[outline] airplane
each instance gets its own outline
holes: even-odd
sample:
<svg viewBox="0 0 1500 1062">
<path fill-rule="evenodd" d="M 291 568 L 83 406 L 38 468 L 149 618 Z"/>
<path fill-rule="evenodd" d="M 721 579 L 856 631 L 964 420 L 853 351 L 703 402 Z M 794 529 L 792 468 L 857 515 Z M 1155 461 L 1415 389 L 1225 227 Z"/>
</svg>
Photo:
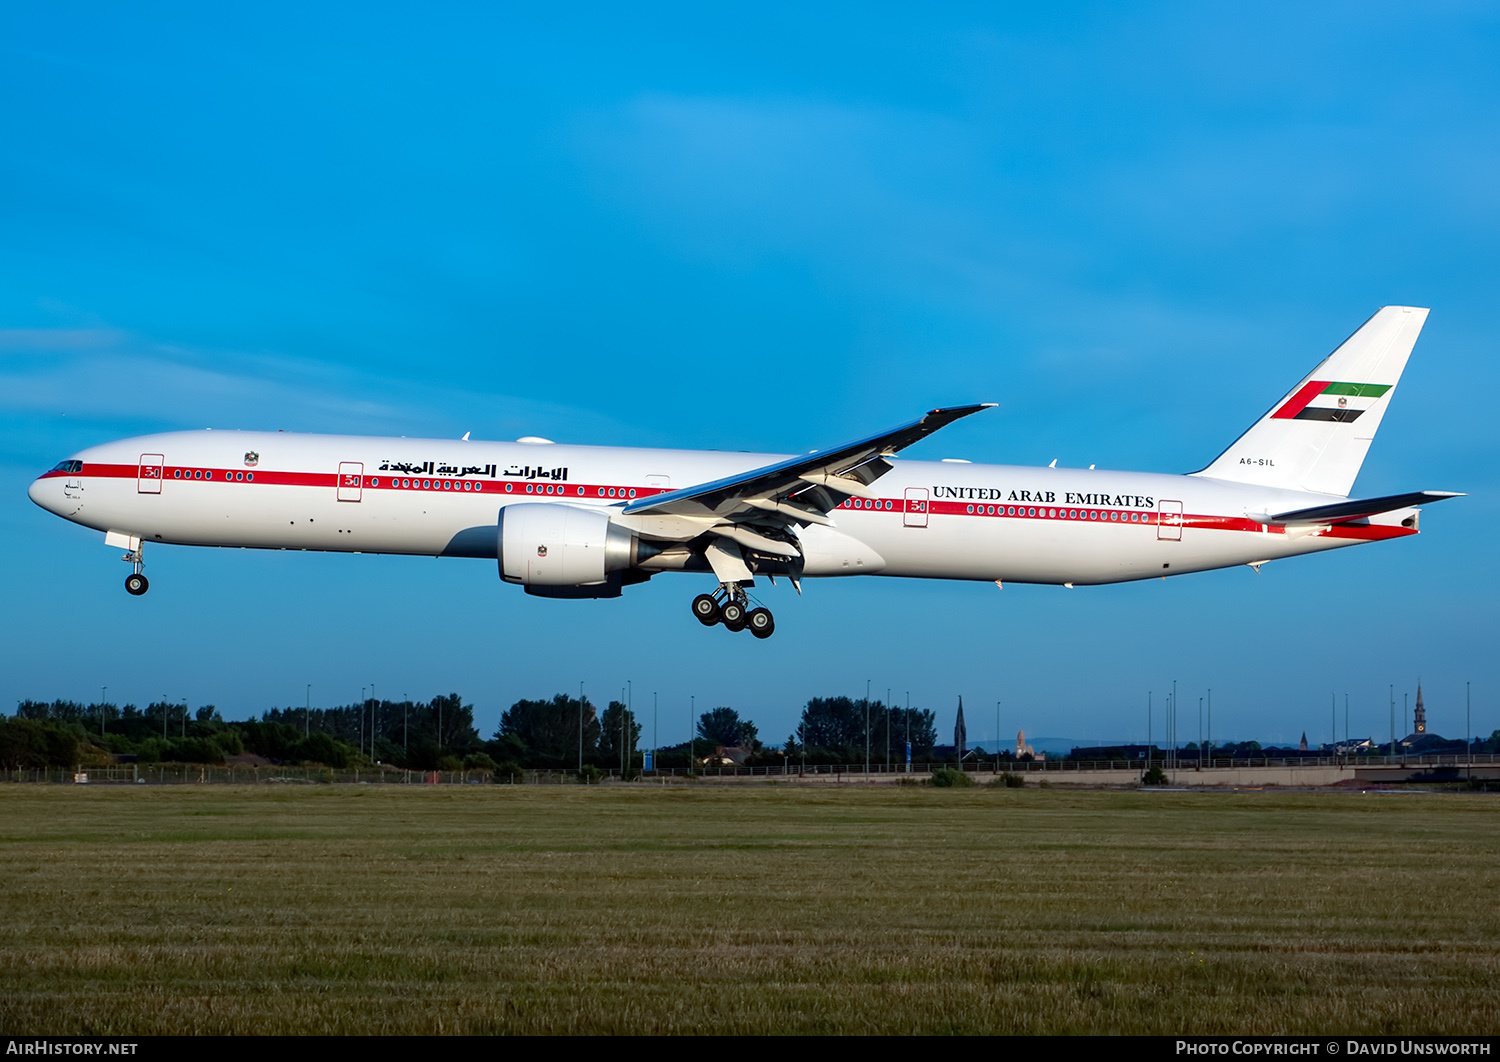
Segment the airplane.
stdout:
<svg viewBox="0 0 1500 1062">
<path fill-rule="evenodd" d="M 542 598 L 609 598 L 662 572 L 709 574 L 718 588 L 694 597 L 691 611 L 701 623 L 769 638 L 776 625 L 771 612 L 749 599 L 757 578 L 784 576 L 801 595 L 803 578 L 874 575 L 1077 586 L 1164 577 L 1271 560 L 1418 534 L 1419 506 L 1461 495 L 1438 490 L 1351 500 L 1352 487 L 1429 311 L 1420 307 L 1384 306 L 1204 469 L 1183 475 L 897 459 L 899 451 L 993 402 L 934 409 L 908 424 L 842 445 L 795 456 L 558 444 L 532 436 L 509 443 L 474 441 L 205 430 L 154 434 L 90 447 L 59 463 L 30 484 L 29 497 L 53 514 L 104 533 L 106 545 L 126 549 L 129 594 L 147 592 L 142 553 L 147 543 L 466 557 L 496 561 L 500 578 Z"/>
</svg>

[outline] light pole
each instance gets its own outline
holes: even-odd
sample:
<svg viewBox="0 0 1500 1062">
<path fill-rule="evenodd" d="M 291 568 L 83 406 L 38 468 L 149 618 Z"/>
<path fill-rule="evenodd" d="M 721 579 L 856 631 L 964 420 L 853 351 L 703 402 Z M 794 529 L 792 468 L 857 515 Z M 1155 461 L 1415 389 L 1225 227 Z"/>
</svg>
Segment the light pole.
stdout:
<svg viewBox="0 0 1500 1062">
<path fill-rule="evenodd" d="M 1207 740 L 1209 749 L 1210 761 L 1210 767 L 1212 767 L 1212 712 L 1211 687 L 1207 692 Z"/>
<path fill-rule="evenodd" d="M 578 703 L 578 718 L 579 722 L 578 737 L 578 772 L 580 780 L 582 779 L 583 737 L 583 726 L 584 682 L 580 680 L 580 691 Z"/>
<path fill-rule="evenodd" d="M 695 734 L 694 730 L 695 708 L 695 695 L 690 695 L 689 736 L 687 761 L 688 767 L 688 777 L 692 777 L 692 759 L 694 758 L 695 746 Z"/>
<path fill-rule="evenodd" d="M 656 760 L 659 755 L 658 730 L 658 694 L 653 690 L 653 773 L 657 770 Z"/>
<path fill-rule="evenodd" d="M 891 762 L 890 733 L 890 687 L 887 687 L 887 695 L 883 707 L 884 728 L 886 741 L 886 763 L 885 770 L 887 774 L 890 773 Z"/>
<path fill-rule="evenodd" d="M 866 728 L 866 755 L 865 768 L 866 781 L 869 781 L 871 744 L 870 733 L 870 681 L 867 677 L 867 692 L 865 700 Z"/>
<path fill-rule="evenodd" d="M 375 745 L 375 731 L 377 719 L 377 705 L 375 689 L 375 684 L 373 681 L 370 685 L 370 759 L 374 761 Z"/>
<path fill-rule="evenodd" d="M 906 705 L 905 712 L 906 734 L 906 773 L 911 773 L 911 730 L 910 726 L 911 720 L 910 697 L 909 691 L 906 691 L 905 697 Z"/>
<path fill-rule="evenodd" d="M 101 724 L 101 739 L 105 733 L 106 700 L 107 686 L 101 686 L 100 716 Z"/>
<path fill-rule="evenodd" d="M 310 738 L 310 683 L 306 685 L 304 718 L 305 730 L 305 739 Z"/>
<path fill-rule="evenodd" d="M 1000 738 L 1000 713 L 1001 701 L 997 699 L 996 706 L 996 728 L 994 758 L 994 773 L 999 774 L 999 752 L 1001 743 Z"/>
</svg>

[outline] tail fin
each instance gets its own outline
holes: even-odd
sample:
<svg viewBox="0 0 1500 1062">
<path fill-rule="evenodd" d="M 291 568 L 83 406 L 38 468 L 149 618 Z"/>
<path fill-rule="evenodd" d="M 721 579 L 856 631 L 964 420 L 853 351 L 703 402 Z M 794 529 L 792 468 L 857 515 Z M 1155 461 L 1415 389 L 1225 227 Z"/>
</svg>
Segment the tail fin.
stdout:
<svg viewBox="0 0 1500 1062">
<path fill-rule="evenodd" d="M 1209 466 L 1194 474 L 1223 480 L 1348 497 L 1358 473 L 1429 311 L 1423 308 L 1391 306 L 1378 311 Z"/>
</svg>

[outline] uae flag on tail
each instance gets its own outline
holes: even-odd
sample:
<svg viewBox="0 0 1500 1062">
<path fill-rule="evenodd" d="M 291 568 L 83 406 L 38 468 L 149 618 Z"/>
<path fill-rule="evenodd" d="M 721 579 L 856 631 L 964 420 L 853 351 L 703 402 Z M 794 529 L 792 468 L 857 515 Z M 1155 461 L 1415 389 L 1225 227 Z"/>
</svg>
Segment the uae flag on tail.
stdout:
<svg viewBox="0 0 1500 1062">
<path fill-rule="evenodd" d="M 1309 381 L 1272 414 L 1272 419 L 1290 419 L 1341 422 L 1352 422 L 1390 390 L 1393 385 L 1321 381 Z"/>
</svg>

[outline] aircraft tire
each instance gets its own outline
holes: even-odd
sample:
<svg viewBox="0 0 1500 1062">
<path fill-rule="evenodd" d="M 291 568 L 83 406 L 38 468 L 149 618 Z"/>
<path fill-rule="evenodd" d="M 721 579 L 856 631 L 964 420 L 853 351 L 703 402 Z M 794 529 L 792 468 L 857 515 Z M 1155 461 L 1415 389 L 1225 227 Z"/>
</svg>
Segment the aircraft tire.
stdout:
<svg viewBox="0 0 1500 1062">
<path fill-rule="evenodd" d="M 759 639 L 769 638 L 775 629 L 774 619 L 770 611 L 764 608 L 758 608 L 751 611 L 746 618 L 746 623 L 751 632 Z"/>
<path fill-rule="evenodd" d="M 139 596 L 145 594 L 149 587 L 149 582 L 143 574 L 133 573 L 125 579 L 125 587 L 128 593 L 134 596 Z"/>
<path fill-rule="evenodd" d="M 727 629 L 738 632 L 746 627 L 746 612 L 742 604 L 736 601 L 730 601 L 722 607 L 722 622 Z"/>
<path fill-rule="evenodd" d="M 718 604 L 712 596 L 707 594 L 700 594 L 692 601 L 692 609 L 696 618 L 705 626 L 712 626 L 721 621 L 721 610 Z"/>
</svg>

